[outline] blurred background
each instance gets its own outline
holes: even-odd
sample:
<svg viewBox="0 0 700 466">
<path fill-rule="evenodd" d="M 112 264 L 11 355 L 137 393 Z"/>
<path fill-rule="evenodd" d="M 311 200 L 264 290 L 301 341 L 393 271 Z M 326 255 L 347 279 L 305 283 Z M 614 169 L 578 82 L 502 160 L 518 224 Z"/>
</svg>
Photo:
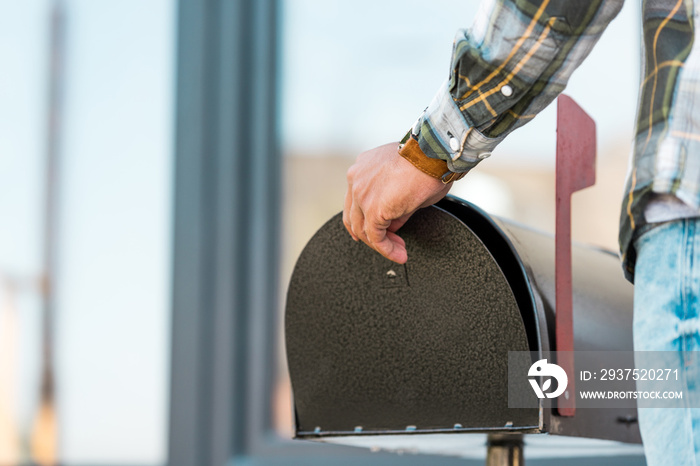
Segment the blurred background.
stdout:
<svg viewBox="0 0 700 466">
<path fill-rule="evenodd" d="M 0 0 L 0 279 L 0 465 L 101 465 L 221 464 L 235 458 L 259 464 L 354 464 L 368 453 L 350 448 L 292 444 L 293 416 L 283 348 L 282 313 L 287 284 L 296 258 L 312 234 L 343 206 L 345 172 L 360 151 L 400 138 L 426 106 L 449 71 L 451 44 L 457 29 L 470 26 L 478 1 L 341 0 L 119 0 Z M 598 123 L 598 184 L 574 197 L 574 239 L 616 250 L 618 215 L 633 128 L 640 67 L 639 6 L 629 1 L 566 90 Z M 547 231 L 554 231 L 554 176 L 555 112 L 552 106 L 510 138 L 451 191 L 492 213 Z M 378 464 L 393 463 L 397 456 L 373 455 Z M 402 459 L 399 464 L 423 464 L 423 459 Z M 644 464 L 638 455 L 627 464 Z"/>
</svg>

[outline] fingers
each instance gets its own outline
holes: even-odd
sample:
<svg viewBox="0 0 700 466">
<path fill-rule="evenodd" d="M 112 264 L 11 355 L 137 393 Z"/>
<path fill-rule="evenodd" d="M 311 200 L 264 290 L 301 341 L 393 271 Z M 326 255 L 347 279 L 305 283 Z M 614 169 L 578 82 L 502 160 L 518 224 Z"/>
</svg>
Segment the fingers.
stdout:
<svg viewBox="0 0 700 466">
<path fill-rule="evenodd" d="M 401 264 L 406 263 L 407 259 L 407 253 L 404 240 L 394 233 L 403 226 L 410 217 L 412 213 L 407 214 L 397 219 L 385 220 L 378 216 L 373 216 L 374 220 L 370 222 L 366 220 L 365 215 L 358 203 L 353 198 L 351 185 L 345 195 L 343 215 L 343 222 L 346 229 L 355 241 L 362 241 L 388 259 Z"/>
<path fill-rule="evenodd" d="M 419 170 L 398 153 L 398 143 L 389 143 L 359 155 L 347 173 L 347 182 L 348 190 L 345 197 L 343 215 L 343 223 L 354 240 L 360 240 L 391 260 L 404 264 L 407 258 L 405 243 L 396 233 L 406 222 L 412 213 L 419 208 L 435 201 L 444 196 L 449 188 L 440 181 Z"/>
<path fill-rule="evenodd" d="M 397 231 L 406 223 L 413 213 L 414 212 L 412 212 L 393 220 L 388 228 L 388 231 L 396 233 L 395 232 Z"/>
<path fill-rule="evenodd" d="M 388 259 L 400 264 L 403 264 L 407 262 L 407 252 L 404 240 L 395 233 L 388 231 L 382 240 L 371 245 L 375 250 Z"/>
<path fill-rule="evenodd" d="M 343 214 L 342 218 L 346 229 L 351 236 L 355 241 L 359 241 L 358 237 L 353 233 L 350 219 L 350 213 L 352 205 L 351 186 L 349 186 L 346 192 L 344 204 Z"/>
<path fill-rule="evenodd" d="M 377 216 L 379 217 L 365 218 L 365 233 L 367 237 L 367 244 L 388 259 L 402 264 L 406 262 L 407 256 L 404 240 L 393 232 L 387 230 L 394 221 Z"/>
<path fill-rule="evenodd" d="M 394 233 L 399 228 L 408 220 L 410 214 L 394 220 L 385 220 L 378 216 L 374 216 L 370 222 L 366 217 L 358 203 L 354 201 L 349 190 L 346 194 L 343 215 L 343 222 L 346 228 L 355 241 L 361 240 L 366 244 L 388 259 L 401 264 L 406 263 L 407 259 L 407 253 L 404 240 Z"/>
<path fill-rule="evenodd" d="M 365 233 L 367 238 L 370 243 L 375 244 L 380 243 L 386 237 L 387 229 L 391 225 L 391 220 L 386 220 L 376 215 L 368 217 L 365 221 Z"/>
<path fill-rule="evenodd" d="M 351 199 L 351 204 L 349 212 L 349 218 L 351 235 L 353 235 L 353 237 L 363 241 L 363 242 L 368 243 L 364 230 L 364 215 L 357 202 L 353 199 Z"/>
</svg>

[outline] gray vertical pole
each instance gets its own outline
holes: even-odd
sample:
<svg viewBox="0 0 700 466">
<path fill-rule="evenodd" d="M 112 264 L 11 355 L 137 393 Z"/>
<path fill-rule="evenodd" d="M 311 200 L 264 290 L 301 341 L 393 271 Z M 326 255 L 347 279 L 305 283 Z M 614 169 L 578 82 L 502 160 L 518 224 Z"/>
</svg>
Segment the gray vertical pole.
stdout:
<svg viewBox="0 0 700 466">
<path fill-rule="evenodd" d="M 486 466 L 524 466 L 525 463 L 523 453 L 523 436 L 515 434 L 507 434 L 499 435 L 493 434 L 488 436 L 487 447 L 487 453 Z"/>
<path fill-rule="evenodd" d="M 31 457 L 37 463 L 43 465 L 52 465 L 57 463 L 57 425 L 55 401 L 54 354 L 55 289 L 56 283 L 56 243 L 59 197 L 60 142 L 64 54 L 64 34 L 65 16 L 63 3 L 59 0 L 51 4 L 50 35 L 50 49 L 47 134 L 46 138 L 44 224 L 43 233 L 43 271 L 42 284 L 43 298 L 41 330 L 41 374 L 39 403 L 34 422 L 31 443 Z"/>
<path fill-rule="evenodd" d="M 249 351 L 251 342 L 269 341 L 277 288 L 279 164 L 275 82 L 276 0 L 179 0 L 177 87 L 172 356 L 169 450 L 169 465 L 223 465 L 233 457 L 248 455 L 255 447 L 253 433 L 263 430 L 270 414 L 255 407 L 270 405 L 263 399 L 269 396 L 271 366 L 267 351 Z"/>
</svg>

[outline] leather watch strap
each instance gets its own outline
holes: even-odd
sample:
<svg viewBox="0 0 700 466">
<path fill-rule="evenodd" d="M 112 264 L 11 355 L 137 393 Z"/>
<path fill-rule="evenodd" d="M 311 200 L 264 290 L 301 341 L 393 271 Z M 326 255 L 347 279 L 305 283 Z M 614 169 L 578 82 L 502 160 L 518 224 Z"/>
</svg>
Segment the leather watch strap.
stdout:
<svg viewBox="0 0 700 466">
<path fill-rule="evenodd" d="M 439 179 L 446 184 L 460 179 L 467 173 L 459 173 L 450 171 L 446 162 L 440 159 L 427 157 L 420 148 L 417 140 L 412 137 L 408 137 L 405 143 L 399 149 L 399 154 L 421 171 L 435 178 Z"/>
</svg>

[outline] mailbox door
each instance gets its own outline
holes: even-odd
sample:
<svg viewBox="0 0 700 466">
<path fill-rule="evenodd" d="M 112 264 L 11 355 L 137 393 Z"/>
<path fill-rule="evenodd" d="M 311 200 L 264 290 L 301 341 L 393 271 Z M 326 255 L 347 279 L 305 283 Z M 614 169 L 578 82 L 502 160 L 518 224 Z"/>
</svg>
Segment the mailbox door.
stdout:
<svg viewBox="0 0 700 466">
<path fill-rule="evenodd" d="M 455 216 L 436 206 L 418 211 L 400 231 L 408 250 L 409 261 L 403 266 L 388 261 L 363 244 L 354 242 L 344 229 L 340 214 L 327 222 L 310 241 L 298 261 L 289 288 L 285 320 L 287 353 L 297 416 L 297 436 L 304 437 L 417 432 L 515 431 L 540 432 L 542 409 L 508 409 L 507 351 L 529 351 L 539 338 L 528 334 L 517 300 L 497 261 L 475 233 Z"/>
</svg>

